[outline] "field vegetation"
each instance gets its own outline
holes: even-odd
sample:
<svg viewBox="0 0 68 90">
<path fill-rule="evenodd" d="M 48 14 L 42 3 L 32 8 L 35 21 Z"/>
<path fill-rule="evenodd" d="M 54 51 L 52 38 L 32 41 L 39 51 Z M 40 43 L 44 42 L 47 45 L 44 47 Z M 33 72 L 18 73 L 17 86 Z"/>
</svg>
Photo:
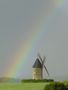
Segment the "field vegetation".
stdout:
<svg viewBox="0 0 68 90">
<path fill-rule="evenodd" d="M 30 80 L 23 80 L 22 82 L 18 83 L 0 83 L 0 90 L 68 90 L 68 81 L 58 82 L 54 82 L 52 79 L 49 83 L 49 79 L 48 81 L 46 80 L 44 80 L 40 82 L 40 80 L 36 81 L 32 80 L 34 81 Z M 45 82 L 46 81 L 48 82 Z"/>
<path fill-rule="evenodd" d="M 0 90 L 44 90 L 45 85 L 49 84 L 48 83 L 44 84 L 46 83 L 16 83 L 18 84 L 12 83 L 0 83 Z"/>
</svg>

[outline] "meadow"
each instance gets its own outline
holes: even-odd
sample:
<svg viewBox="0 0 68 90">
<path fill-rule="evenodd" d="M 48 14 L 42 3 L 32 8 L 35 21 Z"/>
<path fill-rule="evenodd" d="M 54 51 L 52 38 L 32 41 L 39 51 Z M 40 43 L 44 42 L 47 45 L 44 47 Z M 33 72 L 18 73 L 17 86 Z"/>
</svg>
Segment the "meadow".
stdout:
<svg viewBox="0 0 68 90">
<path fill-rule="evenodd" d="M 32 82 L 33 83 L 29 82 L 30 83 L 26 82 L 27 83 L 21 82 L 23 83 L 0 83 L 0 90 L 55 90 L 55 89 L 53 89 L 56 82 L 51 82 L 53 83 L 49 82 L 40 82 L 36 83 Z M 63 86 L 64 84 L 66 88 L 67 86 L 67 89 L 63 89 L 66 90 L 68 90 L 68 85 L 68 81 L 63 81 L 65 82 L 57 82 L 56 86 L 57 84 L 58 86 L 56 89 L 57 90 L 64 90 L 62 89 L 60 88 Z M 45 89 L 45 88 L 46 88 L 47 89 Z M 61 87 L 60 87 L 60 86 L 61 86 Z"/>
<path fill-rule="evenodd" d="M 0 90 L 43 90 L 46 84 L 47 84 L 49 83 L 44 84 L 46 83 L 0 83 Z"/>
</svg>

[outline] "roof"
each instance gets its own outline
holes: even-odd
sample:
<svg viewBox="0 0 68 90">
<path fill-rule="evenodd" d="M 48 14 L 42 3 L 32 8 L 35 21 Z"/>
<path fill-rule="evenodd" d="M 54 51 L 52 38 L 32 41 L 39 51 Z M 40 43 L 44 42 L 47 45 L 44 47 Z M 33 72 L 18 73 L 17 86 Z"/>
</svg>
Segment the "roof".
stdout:
<svg viewBox="0 0 68 90">
<path fill-rule="evenodd" d="M 42 68 L 42 65 L 38 58 L 37 58 L 34 64 L 33 63 L 33 68 Z"/>
</svg>

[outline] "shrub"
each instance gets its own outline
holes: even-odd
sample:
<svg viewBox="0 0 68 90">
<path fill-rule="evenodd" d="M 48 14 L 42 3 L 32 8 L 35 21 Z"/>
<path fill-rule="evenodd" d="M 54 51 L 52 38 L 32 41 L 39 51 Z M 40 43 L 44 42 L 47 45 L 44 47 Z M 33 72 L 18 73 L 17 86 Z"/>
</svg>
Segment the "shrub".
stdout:
<svg viewBox="0 0 68 90">
<path fill-rule="evenodd" d="M 68 89 L 68 80 L 66 80 L 63 82 L 64 84 Z"/>
<path fill-rule="evenodd" d="M 62 83 L 57 82 L 53 82 L 45 86 L 44 90 L 67 90 L 64 84 Z"/>
</svg>

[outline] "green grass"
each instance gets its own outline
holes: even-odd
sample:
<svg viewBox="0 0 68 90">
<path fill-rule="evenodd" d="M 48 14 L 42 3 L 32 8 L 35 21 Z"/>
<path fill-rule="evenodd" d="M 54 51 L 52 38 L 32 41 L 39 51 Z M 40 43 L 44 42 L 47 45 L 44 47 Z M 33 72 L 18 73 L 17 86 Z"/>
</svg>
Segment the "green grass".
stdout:
<svg viewBox="0 0 68 90">
<path fill-rule="evenodd" d="M 46 84 L 49 84 L 47 83 L 20 83 L 16 84 L 12 83 L 0 83 L 0 90 L 43 90 Z"/>
</svg>

